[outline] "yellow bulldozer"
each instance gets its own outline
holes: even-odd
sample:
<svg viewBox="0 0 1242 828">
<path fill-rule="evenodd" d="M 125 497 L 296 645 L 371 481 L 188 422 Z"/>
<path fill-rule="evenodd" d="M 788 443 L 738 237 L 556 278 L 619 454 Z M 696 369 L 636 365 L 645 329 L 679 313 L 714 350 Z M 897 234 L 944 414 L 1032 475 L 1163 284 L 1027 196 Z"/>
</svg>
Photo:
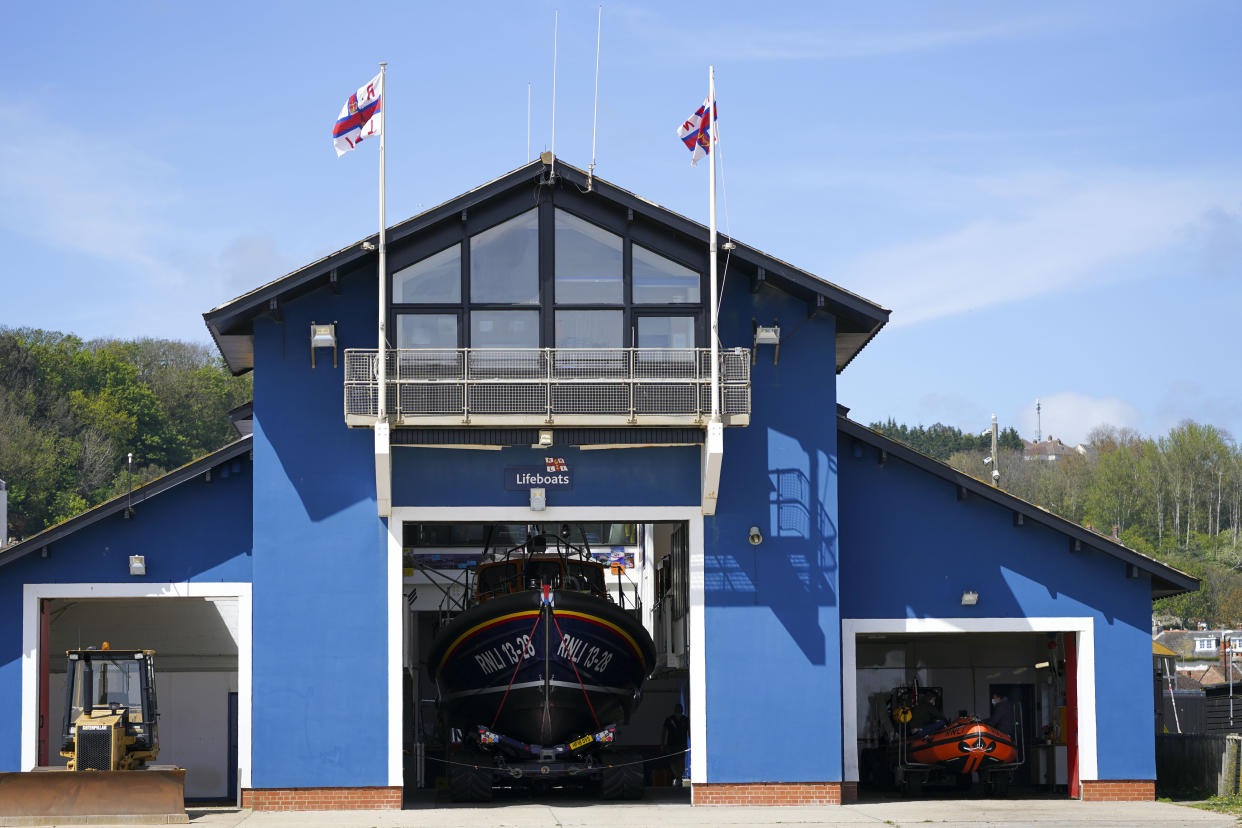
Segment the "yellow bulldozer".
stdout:
<svg viewBox="0 0 1242 828">
<path fill-rule="evenodd" d="M 0 773 L 0 818 L 32 819 L 32 824 L 43 824 L 52 817 L 59 822 L 99 822 L 101 817 L 111 817 L 117 822 L 162 824 L 189 821 L 184 808 L 184 769 L 150 764 L 159 754 L 158 721 L 154 652 L 150 650 L 112 650 L 106 641 L 101 649 L 68 650 L 64 718 L 58 738 L 60 755 L 68 760 L 64 768 L 46 767 L 23 773 Z"/>
</svg>

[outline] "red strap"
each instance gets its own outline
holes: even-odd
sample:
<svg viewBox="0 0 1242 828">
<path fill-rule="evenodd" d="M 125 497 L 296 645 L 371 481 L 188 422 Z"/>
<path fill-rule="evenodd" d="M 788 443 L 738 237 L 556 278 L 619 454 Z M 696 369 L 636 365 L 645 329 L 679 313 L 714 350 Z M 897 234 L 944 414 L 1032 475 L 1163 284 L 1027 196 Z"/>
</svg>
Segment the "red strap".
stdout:
<svg viewBox="0 0 1242 828">
<path fill-rule="evenodd" d="M 567 660 L 569 660 L 573 668 L 579 684 L 584 694 L 598 730 L 601 726 L 598 717 L 595 712 L 588 693 L 577 669 L 576 664 L 570 656 Z M 559 622 L 556 620 L 555 613 L 551 613 L 554 624 L 563 644 L 565 638 L 559 627 Z"/>
<path fill-rule="evenodd" d="M 494 729 L 510 689 L 518 671 L 526 656 L 527 647 L 523 646 L 521 655 L 508 683 L 497 710 L 490 729 Z M 533 640 L 533 636 L 541 618 L 542 612 L 536 618 L 535 623 L 528 637 L 528 640 Z"/>
</svg>

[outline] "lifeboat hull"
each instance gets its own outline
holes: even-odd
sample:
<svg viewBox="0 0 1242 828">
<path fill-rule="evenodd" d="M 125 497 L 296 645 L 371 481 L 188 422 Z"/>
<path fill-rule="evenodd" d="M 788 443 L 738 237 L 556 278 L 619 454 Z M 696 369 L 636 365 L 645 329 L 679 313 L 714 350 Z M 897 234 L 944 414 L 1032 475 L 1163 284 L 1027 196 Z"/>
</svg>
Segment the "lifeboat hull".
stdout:
<svg viewBox="0 0 1242 828">
<path fill-rule="evenodd" d="M 909 760 L 916 763 L 939 766 L 949 771 L 964 774 L 985 770 L 990 766 L 1012 764 L 1018 761 L 1018 750 L 1012 738 L 1007 734 L 974 719 L 960 719 L 946 727 L 910 741 L 908 747 Z"/>
<path fill-rule="evenodd" d="M 628 613 L 602 598 L 585 593 L 562 591 L 552 592 L 552 606 L 544 606 L 539 591 L 526 591 L 490 599 L 455 617 L 437 636 L 427 656 L 437 687 L 441 712 L 449 726 L 467 731 L 482 726 L 529 744 L 548 746 L 560 744 L 611 723 L 627 720 L 646 676 L 654 665 L 654 645 L 644 627 Z"/>
</svg>

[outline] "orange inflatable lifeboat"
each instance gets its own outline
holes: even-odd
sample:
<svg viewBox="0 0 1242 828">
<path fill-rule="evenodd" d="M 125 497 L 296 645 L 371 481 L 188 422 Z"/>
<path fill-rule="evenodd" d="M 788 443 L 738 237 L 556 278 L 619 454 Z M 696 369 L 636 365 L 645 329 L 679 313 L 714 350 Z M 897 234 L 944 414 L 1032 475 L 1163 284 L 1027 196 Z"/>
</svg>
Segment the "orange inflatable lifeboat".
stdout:
<svg viewBox="0 0 1242 828">
<path fill-rule="evenodd" d="M 1012 737 L 974 717 L 960 718 L 941 729 L 919 736 L 911 736 L 907 748 L 909 761 L 920 764 L 937 765 L 952 773 L 969 774 L 996 765 L 1009 765 L 1018 762 L 1019 751 Z"/>
</svg>

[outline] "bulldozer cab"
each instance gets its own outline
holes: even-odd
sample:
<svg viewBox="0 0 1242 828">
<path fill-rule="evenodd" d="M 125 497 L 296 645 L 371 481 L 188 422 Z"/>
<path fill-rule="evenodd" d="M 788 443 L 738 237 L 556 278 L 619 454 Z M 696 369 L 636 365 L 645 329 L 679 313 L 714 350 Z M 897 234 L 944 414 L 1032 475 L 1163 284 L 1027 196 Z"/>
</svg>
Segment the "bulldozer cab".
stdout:
<svg viewBox="0 0 1242 828">
<path fill-rule="evenodd" d="M 66 699 L 60 754 L 69 760 L 64 767 L 40 767 L 24 772 L 0 772 L 0 825 L 103 824 L 183 824 L 189 821 L 184 806 L 185 769 L 169 765 L 149 765 L 159 752 L 158 738 L 154 654 L 151 650 L 114 650 L 105 648 L 67 651 Z"/>
<path fill-rule="evenodd" d="M 136 767 L 156 757 L 158 750 L 157 710 L 153 650 L 91 650 L 68 650 L 65 715 L 62 727 L 61 755 L 71 759 L 78 769 L 114 770 L 120 767 Z M 88 743 L 104 739 L 112 745 L 98 756 Z"/>
</svg>

